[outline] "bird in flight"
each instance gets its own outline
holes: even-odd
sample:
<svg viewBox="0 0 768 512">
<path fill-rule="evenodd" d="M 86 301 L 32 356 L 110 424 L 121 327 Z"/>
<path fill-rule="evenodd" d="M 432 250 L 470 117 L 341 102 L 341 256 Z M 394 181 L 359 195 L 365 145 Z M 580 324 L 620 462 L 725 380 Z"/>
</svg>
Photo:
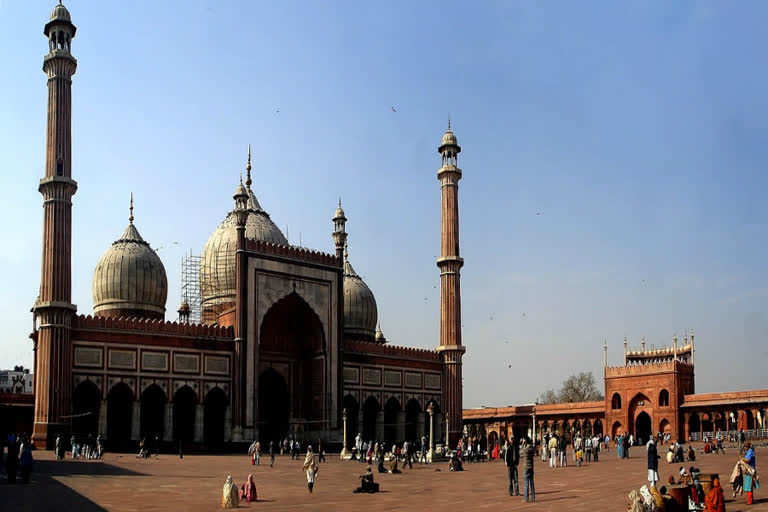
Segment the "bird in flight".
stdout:
<svg viewBox="0 0 768 512">
<path fill-rule="evenodd" d="M 398 111 L 394 108 L 396 107 L 391 107 L 391 109 L 393 112 L 397 112 Z"/>
</svg>

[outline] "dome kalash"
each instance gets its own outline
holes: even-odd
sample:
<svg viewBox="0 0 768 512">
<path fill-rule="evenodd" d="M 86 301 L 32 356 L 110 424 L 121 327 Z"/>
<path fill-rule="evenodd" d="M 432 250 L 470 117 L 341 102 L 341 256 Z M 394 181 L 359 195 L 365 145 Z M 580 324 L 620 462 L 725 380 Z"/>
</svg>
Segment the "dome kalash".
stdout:
<svg viewBox="0 0 768 512">
<path fill-rule="evenodd" d="M 121 235 L 104 254 L 95 268 L 92 286 L 92 293 L 95 315 L 107 317 L 131 317 L 155 319 L 164 319 L 168 288 L 166 272 L 162 262 L 150 245 L 142 238 L 133 222 L 133 199 L 131 195 L 129 224 Z"/>
<path fill-rule="evenodd" d="M 203 249 L 200 262 L 200 288 L 202 303 L 202 323 L 216 323 L 221 312 L 234 306 L 236 301 L 236 276 L 237 218 L 234 211 L 230 211 L 224 220 L 210 236 Z M 246 186 L 248 216 L 246 222 L 245 236 L 247 240 L 268 242 L 281 245 L 288 245 L 288 241 L 271 219 L 268 213 L 263 210 L 251 189 L 250 168 L 250 153 Z"/>
</svg>

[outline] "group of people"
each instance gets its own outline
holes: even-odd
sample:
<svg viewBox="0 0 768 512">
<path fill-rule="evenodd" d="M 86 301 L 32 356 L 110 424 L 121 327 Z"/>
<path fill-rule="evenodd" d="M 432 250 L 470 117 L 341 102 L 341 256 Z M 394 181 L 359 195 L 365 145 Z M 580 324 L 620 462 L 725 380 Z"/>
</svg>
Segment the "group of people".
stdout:
<svg viewBox="0 0 768 512">
<path fill-rule="evenodd" d="M 719 479 L 715 474 L 708 475 L 711 490 L 705 495 L 700 479 L 701 471 L 693 466 L 687 472 L 681 466 L 678 481 L 671 475 L 669 479 L 669 485 L 687 486 L 688 503 L 680 503 L 671 496 L 666 496 L 666 487 L 656 488 L 659 480 L 658 469 L 659 457 L 654 437 L 647 442 L 648 486 L 643 486 L 639 492 L 635 491 L 630 496 L 630 512 L 659 510 L 669 512 L 688 510 L 712 512 L 725 512 L 725 503 Z M 733 487 L 733 497 L 743 492 L 747 492 L 747 504 L 754 504 L 754 491 L 760 487 L 756 469 L 756 458 L 754 448 L 747 440 L 744 445 L 744 457 L 739 459 L 731 475 L 731 483 Z M 682 453 L 682 447 L 676 442 L 677 448 L 670 446 L 670 452 Z M 689 452 L 694 452 L 689 445 Z M 683 460 L 676 456 L 675 460 Z"/>
<path fill-rule="evenodd" d="M 395 468 L 398 461 L 402 462 L 403 466 L 407 465 L 412 468 L 414 460 L 421 463 L 427 463 L 427 446 L 426 437 L 422 437 L 419 451 L 415 442 L 406 441 L 401 444 L 393 442 L 390 446 L 383 442 L 373 441 L 365 442 L 359 432 L 355 438 L 355 440 L 350 460 L 358 460 L 362 463 L 366 463 L 370 465 L 376 464 L 380 466 L 379 472 L 387 455 L 391 461 L 395 461 Z"/>
<path fill-rule="evenodd" d="M 256 466 L 260 465 L 261 448 L 261 444 L 259 441 L 255 441 L 250 445 L 248 452 L 251 459 L 251 464 Z M 270 459 L 270 467 L 274 467 L 275 457 L 275 444 L 273 440 L 269 442 L 268 452 Z M 322 449 L 322 443 L 318 442 L 321 451 Z"/>
<path fill-rule="evenodd" d="M 16 483 L 17 475 L 21 477 L 22 483 L 29 483 L 32 472 L 34 459 L 32 453 L 32 444 L 28 435 L 23 435 L 9 434 L 7 438 L 7 454 L 5 460 L 5 472 L 7 476 L 7 481 L 11 484 Z M 3 454 L 0 450 L 0 462 Z"/>
<path fill-rule="evenodd" d="M 509 487 L 508 491 L 510 496 L 520 496 L 519 485 L 518 466 L 522 460 L 524 481 L 524 493 L 523 502 L 535 501 L 534 468 L 535 448 L 528 437 L 523 437 L 518 443 L 513 434 L 513 436 L 506 440 L 503 450 L 503 456 L 508 473 Z"/>
<path fill-rule="evenodd" d="M 227 477 L 223 488 L 221 502 L 221 507 L 226 509 L 233 508 L 238 508 L 240 502 L 253 502 L 257 501 L 257 490 L 252 476 L 250 473 L 245 483 L 239 488 L 233 481 L 231 475 Z"/>
<path fill-rule="evenodd" d="M 154 458 L 157 459 L 159 458 L 160 443 L 161 442 L 160 437 L 157 433 L 154 437 L 150 436 L 150 439 L 154 439 L 150 446 L 150 443 L 144 435 L 139 442 L 139 452 L 136 457 L 146 459 L 150 458 L 152 453 L 154 454 Z"/>
<path fill-rule="evenodd" d="M 85 459 L 102 459 L 104 451 L 101 433 L 94 438 L 90 433 L 84 441 L 79 441 L 75 435 L 71 435 L 70 442 L 71 457 L 73 460 L 82 458 Z M 57 460 L 61 460 L 65 458 L 66 446 L 60 433 L 55 439 L 54 452 Z"/>
</svg>

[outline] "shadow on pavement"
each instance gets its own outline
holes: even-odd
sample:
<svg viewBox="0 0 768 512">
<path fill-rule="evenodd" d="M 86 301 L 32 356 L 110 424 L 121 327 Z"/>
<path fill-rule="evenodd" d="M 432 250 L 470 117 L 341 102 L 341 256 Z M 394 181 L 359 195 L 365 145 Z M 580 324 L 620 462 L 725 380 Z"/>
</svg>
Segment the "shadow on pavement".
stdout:
<svg viewBox="0 0 768 512">
<path fill-rule="evenodd" d="M 107 510 L 55 479 L 59 476 L 141 476 L 142 474 L 100 462 L 72 461 L 53 461 L 43 460 L 34 462 L 34 470 L 29 484 L 21 484 L 21 479 L 17 477 L 17 484 L 8 484 L 4 475 L 0 482 L 0 510 L 24 510 L 47 511 L 75 510 L 85 512 L 102 512 Z"/>
</svg>

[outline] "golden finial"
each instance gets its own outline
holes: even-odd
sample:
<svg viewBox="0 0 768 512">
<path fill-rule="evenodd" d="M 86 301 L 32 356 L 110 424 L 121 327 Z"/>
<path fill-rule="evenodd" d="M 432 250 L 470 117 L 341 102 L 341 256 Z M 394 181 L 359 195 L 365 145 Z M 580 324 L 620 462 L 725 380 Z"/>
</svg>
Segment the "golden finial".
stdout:
<svg viewBox="0 0 768 512">
<path fill-rule="evenodd" d="M 246 185 L 249 189 L 252 183 L 251 176 L 251 146 L 249 143 L 248 148 L 248 153 L 246 170 L 247 172 Z"/>
<path fill-rule="evenodd" d="M 129 212 L 130 210 L 129 222 L 132 224 L 134 220 L 133 211 L 133 195 L 131 191 L 130 196 L 130 203 Z"/>
<path fill-rule="evenodd" d="M 340 198 L 339 196 L 339 201 L 338 205 L 340 209 L 342 206 L 341 196 Z"/>
<path fill-rule="evenodd" d="M 448 116 L 448 130 L 451 130 L 451 122 L 450 113 Z"/>
</svg>

